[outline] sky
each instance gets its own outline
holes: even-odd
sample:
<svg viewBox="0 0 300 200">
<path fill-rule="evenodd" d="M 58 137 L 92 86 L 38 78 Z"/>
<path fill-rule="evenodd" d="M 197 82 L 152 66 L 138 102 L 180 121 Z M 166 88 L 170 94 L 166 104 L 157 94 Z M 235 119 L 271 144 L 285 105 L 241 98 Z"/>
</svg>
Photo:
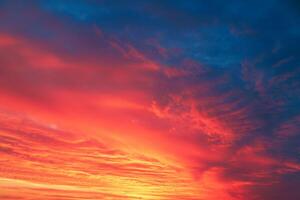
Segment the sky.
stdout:
<svg viewBox="0 0 300 200">
<path fill-rule="evenodd" d="M 141 0 L 137 1 L 73 0 L 0 0 L 0 200 L 13 200 L 195 200 L 300 200 L 300 3 L 296 0 L 267 0 L 263 1 L 215 0 L 210 1 L 194 0 Z"/>
</svg>

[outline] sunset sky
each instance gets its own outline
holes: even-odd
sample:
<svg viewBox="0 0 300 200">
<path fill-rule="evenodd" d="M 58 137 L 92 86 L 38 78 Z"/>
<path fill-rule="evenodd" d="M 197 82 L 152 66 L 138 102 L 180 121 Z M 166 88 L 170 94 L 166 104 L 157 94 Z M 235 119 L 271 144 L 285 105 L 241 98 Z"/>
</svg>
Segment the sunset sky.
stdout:
<svg viewBox="0 0 300 200">
<path fill-rule="evenodd" d="M 228 0 L 203 1 L 199 0 L 45 0 L 0 0 L 0 200 L 300 200 L 300 3 L 296 0 Z"/>
</svg>

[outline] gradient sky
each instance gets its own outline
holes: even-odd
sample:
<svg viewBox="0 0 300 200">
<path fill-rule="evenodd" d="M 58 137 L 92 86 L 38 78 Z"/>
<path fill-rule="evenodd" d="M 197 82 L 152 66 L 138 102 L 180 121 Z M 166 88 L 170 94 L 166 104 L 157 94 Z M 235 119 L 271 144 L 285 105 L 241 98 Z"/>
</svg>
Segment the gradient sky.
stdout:
<svg viewBox="0 0 300 200">
<path fill-rule="evenodd" d="M 132 1 L 54 0 L 36 1 L 0 0 L 0 199 L 7 200 L 162 200 L 300 200 L 300 3 L 296 0 L 202 1 L 194 0 Z"/>
</svg>

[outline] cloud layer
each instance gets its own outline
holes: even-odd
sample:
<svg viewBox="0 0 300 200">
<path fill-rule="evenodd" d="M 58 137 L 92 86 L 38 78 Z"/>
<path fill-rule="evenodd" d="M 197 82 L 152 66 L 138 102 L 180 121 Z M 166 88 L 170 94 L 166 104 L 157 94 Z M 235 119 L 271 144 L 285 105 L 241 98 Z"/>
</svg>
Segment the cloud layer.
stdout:
<svg viewBox="0 0 300 200">
<path fill-rule="evenodd" d="M 293 1 L 241 2 L 237 1 L 204 3 L 197 1 L 124 1 L 120 2 L 102 1 L 0 1 L 0 175 L 0 199 L 43 199 L 48 200 L 103 199 L 218 200 L 266 200 L 299 199 L 300 169 L 300 125 L 299 21 L 299 5 Z"/>
</svg>

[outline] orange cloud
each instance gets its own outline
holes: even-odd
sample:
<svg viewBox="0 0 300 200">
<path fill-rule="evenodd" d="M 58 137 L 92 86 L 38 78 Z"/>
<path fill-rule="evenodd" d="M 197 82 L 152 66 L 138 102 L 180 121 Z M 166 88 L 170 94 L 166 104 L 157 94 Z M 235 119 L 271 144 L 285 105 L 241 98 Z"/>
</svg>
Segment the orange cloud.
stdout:
<svg viewBox="0 0 300 200">
<path fill-rule="evenodd" d="M 267 151 L 268 143 L 261 138 L 248 143 L 240 139 L 254 132 L 265 122 L 252 116 L 252 110 L 257 106 L 256 102 L 248 103 L 241 89 L 221 88 L 231 80 L 229 76 L 216 73 L 194 61 L 186 60 L 182 69 L 163 65 L 151 59 L 131 44 L 113 39 L 97 27 L 94 40 L 100 42 L 99 52 L 74 54 L 46 43 L 42 45 L 33 40 L 4 34 L 0 35 L 1 69 L 0 78 L 0 187 L 0 198 L 7 199 L 146 199 L 171 200 L 175 199 L 192 200 L 200 199 L 215 200 L 244 200 L 253 185 L 261 184 L 262 180 L 272 185 L 274 179 L 271 173 L 287 173 L 299 170 L 299 164 L 289 159 L 281 163 Z M 284 137 L 298 128 L 287 122 L 279 128 L 278 135 Z M 81 48 L 82 41 L 75 40 Z M 203 79 L 199 80 L 197 75 L 203 75 Z M 161 49 L 163 56 L 167 52 Z"/>
</svg>

